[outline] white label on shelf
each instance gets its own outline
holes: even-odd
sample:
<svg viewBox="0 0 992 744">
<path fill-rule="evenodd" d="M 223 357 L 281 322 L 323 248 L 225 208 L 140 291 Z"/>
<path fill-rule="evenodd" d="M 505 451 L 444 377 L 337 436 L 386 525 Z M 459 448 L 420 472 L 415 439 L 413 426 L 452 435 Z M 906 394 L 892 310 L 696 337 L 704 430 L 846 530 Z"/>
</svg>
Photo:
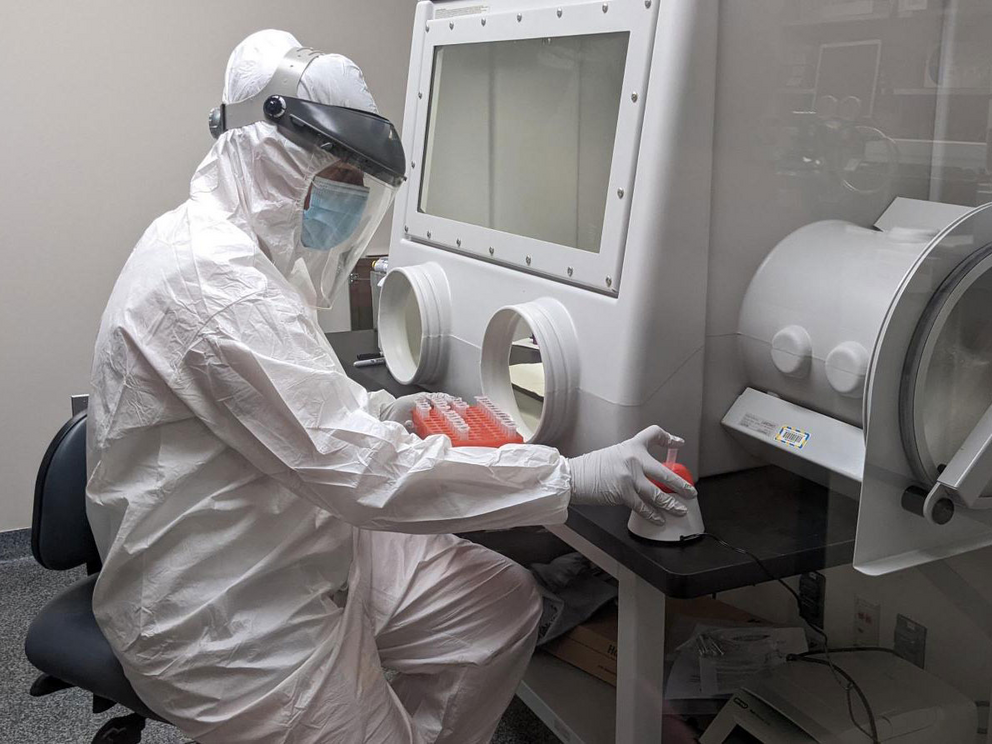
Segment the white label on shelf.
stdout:
<svg viewBox="0 0 992 744">
<path fill-rule="evenodd" d="M 740 427 L 754 431 L 770 438 L 774 437 L 779 430 L 779 425 L 751 413 L 747 413 L 740 419 Z"/>
<path fill-rule="evenodd" d="M 485 13 L 489 11 L 489 6 L 484 4 L 459 8 L 440 8 L 435 11 L 435 19 L 439 19 L 455 18 L 468 15 L 475 15 Z"/>
</svg>

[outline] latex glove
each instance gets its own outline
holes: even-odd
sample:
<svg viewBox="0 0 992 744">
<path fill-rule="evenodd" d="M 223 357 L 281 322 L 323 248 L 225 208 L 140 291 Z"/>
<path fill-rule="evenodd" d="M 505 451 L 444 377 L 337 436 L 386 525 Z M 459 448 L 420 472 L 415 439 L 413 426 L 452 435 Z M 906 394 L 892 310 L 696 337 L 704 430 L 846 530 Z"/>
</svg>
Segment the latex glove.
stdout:
<svg viewBox="0 0 992 744">
<path fill-rule="evenodd" d="M 416 393 L 411 395 L 403 396 L 392 401 L 383 406 L 380 410 L 380 420 L 386 420 L 401 423 L 409 429 L 412 427 L 412 413 L 419 399 L 427 397 L 429 393 Z M 454 397 L 446 394 L 440 394 L 443 399 L 454 400 Z M 439 394 L 431 394 L 431 397 L 438 398 Z"/>
<path fill-rule="evenodd" d="M 661 525 L 665 523 L 664 512 L 682 516 L 688 511 L 677 497 L 696 498 L 696 490 L 649 453 L 649 447 L 665 448 L 682 446 L 685 441 L 666 432 L 657 425 L 644 430 L 631 439 L 616 445 L 568 460 L 572 475 L 572 503 L 577 504 L 626 506 L 648 521 Z M 671 489 L 674 493 L 666 493 L 651 482 L 652 480 Z"/>
<path fill-rule="evenodd" d="M 397 422 L 409 428 L 412 426 L 412 413 L 418 400 L 426 396 L 424 393 L 416 393 L 411 395 L 403 396 L 394 400 L 383 406 L 380 410 L 380 420 Z"/>
</svg>

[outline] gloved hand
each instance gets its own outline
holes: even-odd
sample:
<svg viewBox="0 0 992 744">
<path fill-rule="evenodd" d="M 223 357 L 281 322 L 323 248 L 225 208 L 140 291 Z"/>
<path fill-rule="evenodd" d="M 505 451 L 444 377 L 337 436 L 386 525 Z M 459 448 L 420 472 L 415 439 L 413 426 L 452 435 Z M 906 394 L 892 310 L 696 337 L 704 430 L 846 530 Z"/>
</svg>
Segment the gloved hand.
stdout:
<svg viewBox="0 0 992 744">
<path fill-rule="evenodd" d="M 412 425 L 412 413 L 419 399 L 430 396 L 435 399 L 441 398 L 454 401 L 454 396 L 443 394 L 416 393 L 411 395 L 403 396 L 388 403 L 380 409 L 380 420 L 387 420 L 401 423 L 409 429 Z"/>
<path fill-rule="evenodd" d="M 660 525 L 665 523 L 663 511 L 682 516 L 688 511 L 675 495 L 695 499 L 696 490 L 649 453 L 648 447 L 681 447 L 685 440 L 669 434 L 656 425 L 644 430 L 631 439 L 616 445 L 568 460 L 572 475 L 572 503 L 596 505 L 621 505 L 626 506 L 648 521 Z M 651 480 L 670 488 L 674 493 L 666 493 L 653 484 Z"/>
<path fill-rule="evenodd" d="M 380 410 L 380 420 L 397 422 L 409 428 L 412 423 L 412 413 L 417 401 L 421 398 L 425 397 L 426 393 L 416 393 L 414 394 L 400 397 L 383 406 Z"/>
</svg>

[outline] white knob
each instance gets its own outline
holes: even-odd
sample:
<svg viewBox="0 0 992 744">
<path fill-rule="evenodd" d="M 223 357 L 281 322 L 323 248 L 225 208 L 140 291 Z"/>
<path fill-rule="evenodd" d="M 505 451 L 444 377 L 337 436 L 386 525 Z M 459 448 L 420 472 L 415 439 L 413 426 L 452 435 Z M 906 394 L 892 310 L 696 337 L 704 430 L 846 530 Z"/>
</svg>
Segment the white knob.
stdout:
<svg viewBox="0 0 992 744">
<path fill-rule="evenodd" d="M 790 325 L 778 331 L 772 340 L 771 356 L 775 367 L 784 375 L 800 378 L 808 375 L 811 366 L 812 356 L 812 344 L 808 333 L 803 327 L 796 325 Z"/>
<path fill-rule="evenodd" d="M 833 349 L 828 355 L 825 363 L 826 375 L 829 383 L 834 390 L 842 395 L 858 398 L 863 396 L 869 361 L 868 351 L 860 344 L 856 342 L 844 342 Z"/>
</svg>

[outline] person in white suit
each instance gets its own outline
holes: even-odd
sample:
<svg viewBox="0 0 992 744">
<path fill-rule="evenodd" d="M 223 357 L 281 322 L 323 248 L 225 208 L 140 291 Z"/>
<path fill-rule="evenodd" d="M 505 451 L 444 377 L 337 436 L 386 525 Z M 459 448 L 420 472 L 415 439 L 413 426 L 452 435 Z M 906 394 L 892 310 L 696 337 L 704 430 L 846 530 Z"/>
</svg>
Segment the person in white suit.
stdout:
<svg viewBox="0 0 992 744">
<path fill-rule="evenodd" d="M 359 67 L 346 58 L 305 49 L 287 32 L 263 31 L 246 38 L 229 58 L 222 107 L 211 116 L 216 142 L 193 176 L 188 201 L 155 221 L 138 242 L 113 289 L 96 342 L 88 423 L 88 514 L 104 565 L 92 599 L 97 619 L 134 689 L 149 707 L 201 744 L 464 743 L 488 742 L 532 654 L 541 605 L 529 572 L 509 560 L 449 533 L 563 522 L 570 502 L 627 504 L 655 522 L 685 507 L 647 480 L 664 481 L 685 497 L 694 492 L 647 454 L 647 445 L 680 443 L 657 428 L 613 448 L 568 461 L 550 447 L 454 448 L 440 435 L 422 440 L 405 429 L 412 401 L 366 391 L 347 377 L 315 318 L 344 285 L 403 180 L 406 160 L 395 128 L 377 113 Z"/>
</svg>

